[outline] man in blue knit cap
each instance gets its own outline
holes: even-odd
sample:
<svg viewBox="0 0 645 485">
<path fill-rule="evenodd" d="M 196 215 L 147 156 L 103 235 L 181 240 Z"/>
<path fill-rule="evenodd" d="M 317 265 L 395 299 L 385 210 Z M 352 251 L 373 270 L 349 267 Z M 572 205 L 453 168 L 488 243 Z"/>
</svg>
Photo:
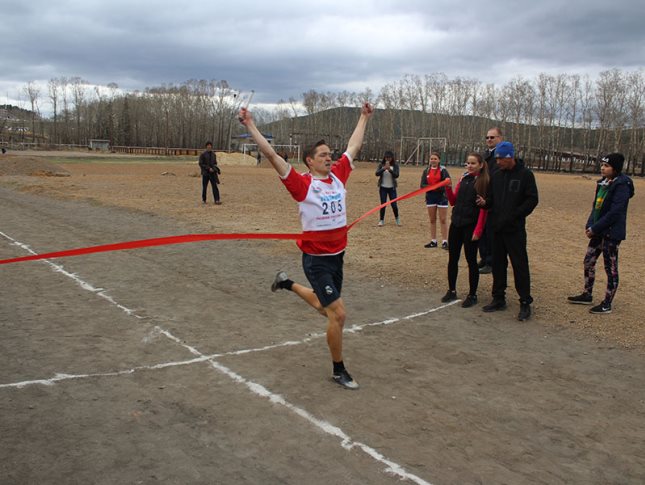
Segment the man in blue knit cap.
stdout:
<svg viewBox="0 0 645 485">
<path fill-rule="evenodd" d="M 507 266 L 509 258 L 512 265 L 516 290 L 520 298 L 520 309 L 517 320 L 524 321 L 530 319 L 533 299 L 531 295 L 529 264 L 527 250 L 526 217 L 532 213 L 538 203 L 538 190 L 532 171 L 517 163 L 513 144 L 504 140 L 496 145 L 495 153 L 498 169 L 492 176 L 486 198 L 478 196 L 477 202 L 479 206 L 489 210 L 490 226 L 493 232 L 493 248 L 492 271 L 493 275 L 492 302 L 482 308 L 484 312 L 492 312 L 506 309 Z"/>
</svg>

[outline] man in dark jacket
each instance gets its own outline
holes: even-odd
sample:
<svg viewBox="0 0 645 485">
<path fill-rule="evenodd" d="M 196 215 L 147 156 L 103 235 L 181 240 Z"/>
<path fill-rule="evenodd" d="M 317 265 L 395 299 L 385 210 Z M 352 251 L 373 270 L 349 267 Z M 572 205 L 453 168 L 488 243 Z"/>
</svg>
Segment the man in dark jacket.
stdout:
<svg viewBox="0 0 645 485">
<path fill-rule="evenodd" d="M 598 258 L 602 252 L 607 276 L 607 287 L 603 301 L 590 309 L 590 313 L 603 314 L 612 312 L 612 302 L 618 286 L 618 249 L 620 244 L 626 237 L 626 219 L 629 200 L 634 194 L 634 188 L 633 181 L 627 176 L 622 173 L 624 157 L 621 153 L 612 153 L 602 159 L 601 168 L 602 179 L 597 182 L 596 190 L 592 209 L 585 227 L 585 232 L 589 242 L 584 260 L 584 290 L 582 294 L 576 296 L 568 297 L 568 302 L 576 304 L 592 304 L 592 292 L 595 280 L 595 266 Z"/>
<path fill-rule="evenodd" d="M 202 200 L 204 204 L 206 204 L 207 194 L 207 189 L 209 182 L 211 183 L 214 201 L 217 205 L 221 204 L 219 191 L 217 185 L 219 183 L 219 179 L 218 175 L 221 173 L 217 163 L 215 152 L 213 150 L 212 142 L 208 141 L 205 146 L 206 150 L 199 156 L 199 165 L 201 170 L 202 180 Z"/>
<path fill-rule="evenodd" d="M 493 244 L 492 237 L 492 232 L 488 221 L 479 242 L 479 251 L 480 257 L 479 270 L 480 274 L 490 274 L 492 271 L 492 248 Z M 488 172 L 491 178 L 498 169 L 495 154 L 495 148 L 497 144 L 503 141 L 502 130 L 498 127 L 493 127 L 488 130 L 485 140 L 487 148 L 483 156 L 488 166 Z"/>
<path fill-rule="evenodd" d="M 520 298 L 520 309 L 518 320 L 523 321 L 529 319 L 531 315 L 530 305 L 533 301 L 530 290 L 530 276 L 527 250 L 526 217 L 532 213 L 538 203 L 538 189 L 532 172 L 516 162 L 514 148 L 510 142 L 501 142 L 494 148 L 498 169 L 493 175 L 486 199 L 478 195 L 477 204 L 481 207 L 489 209 L 489 228 L 493 234 L 493 263 L 492 267 L 493 277 L 492 302 L 482 308 L 485 313 L 506 309 L 505 291 L 507 286 L 507 267 L 509 258 L 513 269 L 515 287 Z"/>
</svg>

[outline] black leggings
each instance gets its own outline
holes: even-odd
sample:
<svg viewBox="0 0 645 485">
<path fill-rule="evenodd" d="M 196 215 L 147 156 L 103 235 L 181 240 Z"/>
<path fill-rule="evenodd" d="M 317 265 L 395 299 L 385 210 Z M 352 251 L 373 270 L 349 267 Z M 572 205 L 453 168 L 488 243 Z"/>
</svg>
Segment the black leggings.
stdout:
<svg viewBox="0 0 645 485">
<path fill-rule="evenodd" d="M 449 228 L 449 234 L 448 238 L 449 246 L 448 277 L 449 290 L 455 291 L 458 272 L 458 265 L 462 246 L 463 244 L 465 257 L 468 264 L 469 274 L 469 294 L 474 296 L 477 292 L 479 279 L 479 270 L 477 262 L 477 255 L 478 241 L 473 241 L 472 237 L 475 226 L 474 224 L 461 227 L 457 227 L 452 223 Z"/>
</svg>

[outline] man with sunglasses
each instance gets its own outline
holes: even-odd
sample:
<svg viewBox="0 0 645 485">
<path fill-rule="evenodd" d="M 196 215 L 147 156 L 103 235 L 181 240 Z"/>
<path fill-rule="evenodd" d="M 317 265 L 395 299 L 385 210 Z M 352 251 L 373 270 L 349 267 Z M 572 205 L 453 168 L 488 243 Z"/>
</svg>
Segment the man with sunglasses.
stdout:
<svg viewBox="0 0 645 485">
<path fill-rule="evenodd" d="M 487 222 L 479 242 L 479 251 L 480 255 L 479 270 L 479 274 L 490 274 L 492 271 L 492 231 L 490 228 L 490 222 Z M 487 164 L 490 177 L 492 177 L 498 169 L 497 161 L 495 155 L 495 146 L 503 141 L 503 136 L 500 127 L 493 127 L 488 130 L 485 140 L 487 148 L 483 156 Z"/>
</svg>

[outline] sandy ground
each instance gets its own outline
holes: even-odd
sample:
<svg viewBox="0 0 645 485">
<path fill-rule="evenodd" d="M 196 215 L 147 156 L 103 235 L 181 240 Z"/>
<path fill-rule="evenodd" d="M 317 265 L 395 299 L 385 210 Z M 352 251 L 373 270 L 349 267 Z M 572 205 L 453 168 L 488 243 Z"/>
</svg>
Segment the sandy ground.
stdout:
<svg viewBox="0 0 645 485">
<path fill-rule="evenodd" d="M 536 318 L 522 325 L 516 321 L 517 303 L 497 315 L 438 303 L 445 289 L 446 251 L 425 249 L 428 217 L 420 200 L 401 204 L 403 226 L 375 227 L 376 217 L 356 227 L 350 238 L 344 291 L 349 319 L 344 341 L 347 365 L 362 386 L 358 392 L 345 391 L 329 381 L 330 367 L 323 320 L 288 292 L 271 293 L 267 285 L 279 267 L 301 280 L 299 253 L 291 241 L 228 241 L 161 247 L 0 266 L 0 482 L 15 484 L 97 483 L 186 484 L 397 484 L 643 484 L 644 478 L 645 373 L 636 257 L 643 229 L 638 218 L 631 217 L 629 238 L 621 250 L 621 284 L 614 314 L 591 317 L 585 307 L 567 306 L 563 296 L 579 289 L 585 241 L 581 230 L 594 182 L 584 177 L 538 176 L 543 201 L 530 220 L 529 235 L 536 301 Z M 298 231 L 295 206 L 270 169 L 229 166 L 222 173 L 223 206 L 201 205 L 196 163 L 121 163 L 67 163 L 71 177 L 0 176 L 0 259 L 75 247 L 196 232 Z M 373 166 L 360 167 L 350 180 L 350 219 L 378 203 Z M 416 188 L 419 168 L 403 169 L 401 193 Z M 484 276 L 480 295 L 485 302 L 490 283 Z M 630 210 L 638 213 L 638 194 Z M 464 269 L 458 289 L 463 296 Z"/>
<path fill-rule="evenodd" d="M 199 173 L 194 160 L 175 163 L 133 163 L 119 157 L 119 163 L 73 163 L 60 165 L 73 176 L 67 178 L 27 177 L 3 177 L 0 182 L 11 185 L 23 191 L 65 198 L 90 200 L 104 204 L 135 209 L 198 224 L 206 232 L 274 232 L 299 230 L 296 207 L 265 161 L 260 167 L 227 165 L 236 161 L 229 154 L 220 187 L 224 203 L 221 207 L 201 206 Z M 533 324 L 568 328 L 582 335 L 589 335 L 611 344 L 645 349 L 645 327 L 642 323 L 642 263 L 637 251 L 644 245 L 645 221 L 641 216 L 645 207 L 642 195 L 645 184 L 640 178 L 635 180 L 636 194 L 630 203 L 628 222 L 628 238 L 620 247 L 620 285 L 611 315 L 589 315 L 587 307 L 567 305 L 566 296 L 582 291 L 582 262 L 587 242 L 583 229 L 593 196 L 595 177 L 579 175 L 536 174 L 541 200 L 537 209 L 528 219 L 529 252 L 535 310 Z M 388 210 L 384 228 L 375 228 L 376 215 L 359 224 L 351 233 L 348 260 L 355 263 L 365 277 L 382 279 L 384 284 L 428 289 L 428 300 L 435 301 L 445 292 L 447 252 L 422 248 L 429 239 L 429 222 L 422 199 L 413 199 L 400 203 L 403 227 L 396 227 Z M 351 221 L 379 203 L 373 168 L 370 164 L 360 164 L 349 183 L 349 216 Z M 399 195 L 417 189 L 421 167 L 404 167 L 401 172 Z M 595 299 L 601 301 L 607 278 L 601 263 L 597 272 Z M 481 304 L 488 303 L 492 276 L 481 277 L 479 295 Z M 463 297 L 467 291 L 466 265 L 462 257 L 457 293 Z M 509 314 L 517 312 L 516 294 L 509 269 Z M 297 256 L 297 247 L 275 242 L 276 252 L 290 251 Z M 461 172 L 457 167 L 448 169 L 455 177 Z"/>
</svg>

